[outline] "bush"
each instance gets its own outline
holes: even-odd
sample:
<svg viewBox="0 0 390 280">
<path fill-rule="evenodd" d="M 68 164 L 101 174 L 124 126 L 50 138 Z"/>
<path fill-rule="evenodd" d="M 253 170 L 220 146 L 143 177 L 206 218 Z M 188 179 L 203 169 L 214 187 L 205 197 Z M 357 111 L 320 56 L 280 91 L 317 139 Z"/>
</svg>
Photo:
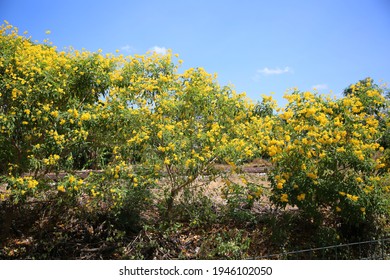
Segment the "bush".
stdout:
<svg viewBox="0 0 390 280">
<path fill-rule="evenodd" d="M 378 113 L 384 104 L 384 98 L 377 90 L 364 95 L 364 100 L 357 94 L 352 94 L 343 98 L 336 100 L 306 92 L 302 93 L 296 92 L 285 97 L 290 101 L 277 122 L 276 134 L 273 140 L 274 145 L 269 146 L 268 150 L 274 164 L 270 177 L 273 190 L 272 199 L 276 205 L 284 207 L 288 204 L 302 209 L 307 216 L 320 224 L 325 211 L 329 212 L 344 225 L 353 225 L 357 228 L 371 223 L 381 215 L 386 213 L 388 209 L 389 186 L 384 184 L 387 175 L 382 155 L 383 149 L 378 142 L 383 132 L 375 115 L 369 113 Z"/>
</svg>

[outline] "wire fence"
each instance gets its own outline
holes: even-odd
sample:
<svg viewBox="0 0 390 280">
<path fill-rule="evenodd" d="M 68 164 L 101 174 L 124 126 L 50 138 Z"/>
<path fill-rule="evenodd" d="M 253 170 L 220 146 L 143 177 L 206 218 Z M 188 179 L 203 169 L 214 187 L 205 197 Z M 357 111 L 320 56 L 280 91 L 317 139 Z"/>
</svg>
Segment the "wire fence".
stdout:
<svg viewBox="0 0 390 280">
<path fill-rule="evenodd" d="M 357 242 L 337 245 L 322 247 L 299 250 L 267 255 L 259 257 L 258 259 L 273 259 L 296 260 L 334 260 L 390 260 L 390 238 L 385 238 L 376 240 Z"/>
</svg>

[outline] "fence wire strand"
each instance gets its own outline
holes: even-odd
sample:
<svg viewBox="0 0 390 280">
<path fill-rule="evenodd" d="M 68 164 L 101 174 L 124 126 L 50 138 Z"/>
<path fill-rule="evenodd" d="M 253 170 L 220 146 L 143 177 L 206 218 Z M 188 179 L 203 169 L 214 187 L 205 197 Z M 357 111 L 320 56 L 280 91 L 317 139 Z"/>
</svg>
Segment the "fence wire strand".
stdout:
<svg viewBox="0 0 390 280">
<path fill-rule="evenodd" d="M 343 259 L 366 259 L 381 260 L 390 259 L 390 238 L 385 238 L 383 239 L 379 239 L 367 241 L 349 243 L 336 245 L 297 250 L 261 256 L 254 259 L 330 259 L 334 260 Z"/>
</svg>

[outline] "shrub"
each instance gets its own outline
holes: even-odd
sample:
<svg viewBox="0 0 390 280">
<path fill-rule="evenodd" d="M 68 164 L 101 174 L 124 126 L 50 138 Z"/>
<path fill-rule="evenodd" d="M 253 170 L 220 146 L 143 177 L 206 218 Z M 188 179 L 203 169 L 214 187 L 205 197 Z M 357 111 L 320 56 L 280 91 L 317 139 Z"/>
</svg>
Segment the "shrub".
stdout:
<svg viewBox="0 0 390 280">
<path fill-rule="evenodd" d="M 286 96 L 289 102 L 286 108 L 279 116 L 275 137 L 269 143 L 276 143 L 267 148 L 275 166 L 270 175 L 273 191 L 272 200 L 279 206 L 293 205 L 298 207 L 308 216 L 320 224 L 324 211 L 330 211 L 334 217 L 346 225 L 355 225 L 356 229 L 368 222 L 372 224 L 373 220 L 388 210 L 388 198 L 389 186 L 384 184 L 387 174 L 382 156 L 383 149 L 378 142 L 382 132 L 381 128 L 375 114 L 379 112 L 384 103 L 384 99 L 380 92 L 374 90 L 362 97 L 358 94 L 352 94 L 336 100 L 307 92 L 296 92 Z"/>
</svg>

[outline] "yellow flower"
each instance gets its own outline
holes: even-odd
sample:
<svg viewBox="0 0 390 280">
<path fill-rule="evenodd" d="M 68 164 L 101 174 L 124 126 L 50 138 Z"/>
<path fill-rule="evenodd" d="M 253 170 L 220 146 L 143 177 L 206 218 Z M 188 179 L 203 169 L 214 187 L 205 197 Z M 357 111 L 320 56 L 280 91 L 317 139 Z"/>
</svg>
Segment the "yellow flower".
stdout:
<svg viewBox="0 0 390 280">
<path fill-rule="evenodd" d="M 305 198 L 305 193 L 303 193 L 297 196 L 298 201 L 303 201 Z"/>
<path fill-rule="evenodd" d="M 357 150 L 355 152 L 354 150 L 354 154 L 358 157 L 359 160 L 364 160 L 364 156 L 362 151 L 361 150 Z"/>
<path fill-rule="evenodd" d="M 58 111 L 54 111 L 50 113 L 53 117 L 57 118 L 59 114 Z"/>
<path fill-rule="evenodd" d="M 81 117 L 79 118 L 83 121 L 87 121 L 91 119 L 91 117 L 90 113 L 86 112 L 88 113 L 82 113 Z"/>
<path fill-rule="evenodd" d="M 43 106 L 43 110 L 47 112 L 50 111 L 50 106 L 47 104 L 46 104 Z"/>
<path fill-rule="evenodd" d="M 270 146 L 268 149 L 268 153 L 270 157 L 271 155 L 271 157 L 277 154 L 278 152 L 278 148 L 274 145 Z"/>
<path fill-rule="evenodd" d="M 346 151 L 344 147 L 340 147 L 335 150 L 339 153 L 344 152 Z"/>
<path fill-rule="evenodd" d="M 170 160 L 167 158 L 164 159 L 164 164 L 169 165 L 170 164 Z"/>
<path fill-rule="evenodd" d="M 288 111 L 286 112 L 282 114 L 281 113 L 281 118 L 285 120 L 287 120 L 293 117 L 293 113 L 292 111 Z"/>
<path fill-rule="evenodd" d="M 69 180 L 70 185 L 71 184 L 76 181 L 76 178 L 72 175 L 71 175 L 68 180 Z"/>
<path fill-rule="evenodd" d="M 174 127 L 174 125 L 173 125 L 167 124 L 169 125 L 165 125 L 165 129 L 169 131 L 173 131 Z"/>
<path fill-rule="evenodd" d="M 362 183 L 363 181 L 364 180 L 360 177 L 356 177 L 358 178 L 355 178 L 356 182 Z"/>
<path fill-rule="evenodd" d="M 36 187 L 38 185 L 38 181 L 34 180 L 36 179 L 32 179 L 28 181 L 28 188 L 32 189 Z"/>
<path fill-rule="evenodd" d="M 16 182 L 21 185 L 24 183 L 24 179 L 19 177 L 19 178 L 16 179 Z"/>
<path fill-rule="evenodd" d="M 281 195 L 280 201 L 283 202 L 288 202 L 288 194 L 285 193 Z"/>
<path fill-rule="evenodd" d="M 279 189 L 283 189 L 283 183 L 282 182 L 278 182 L 277 185 L 278 190 Z"/>
<path fill-rule="evenodd" d="M 360 198 L 358 196 L 347 194 L 347 198 L 348 198 L 353 201 L 355 202 Z"/>
<path fill-rule="evenodd" d="M 57 190 L 61 192 L 65 192 L 65 189 L 63 185 L 59 185 L 57 188 Z"/>
<path fill-rule="evenodd" d="M 382 163 L 378 163 L 375 167 L 375 169 L 380 169 L 386 166 L 386 164 Z"/>
<path fill-rule="evenodd" d="M 306 114 L 305 115 L 306 117 L 310 117 L 312 115 L 316 113 L 316 108 L 312 108 L 314 107 L 306 109 Z"/>
<path fill-rule="evenodd" d="M 68 112 L 70 115 L 71 113 L 73 117 L 76 118 L 80 115 L 79 114 L 77 110 L 75 109 L 69 109 Z"/>
</svg>

